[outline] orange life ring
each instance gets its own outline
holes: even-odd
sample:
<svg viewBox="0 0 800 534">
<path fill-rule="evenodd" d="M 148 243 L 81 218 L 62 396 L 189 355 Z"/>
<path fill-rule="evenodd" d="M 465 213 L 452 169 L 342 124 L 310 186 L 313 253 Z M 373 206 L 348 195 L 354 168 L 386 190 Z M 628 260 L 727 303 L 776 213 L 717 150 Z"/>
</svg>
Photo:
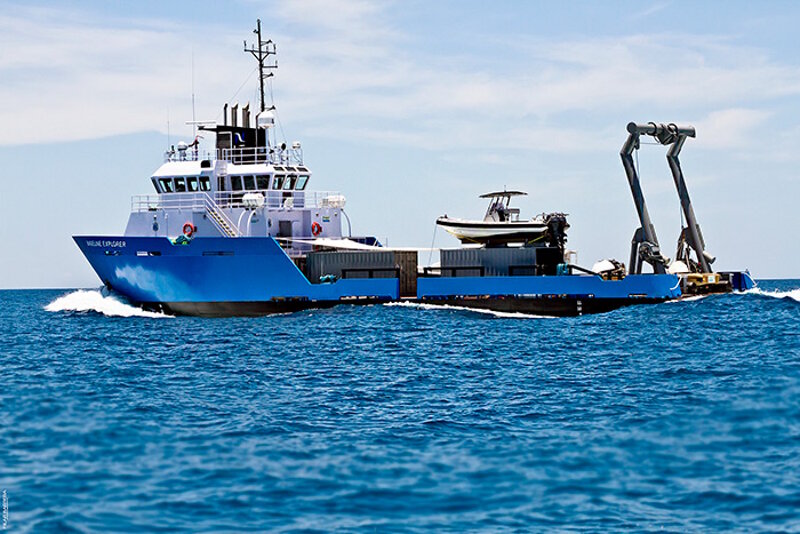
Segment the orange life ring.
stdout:
<svg viewBox="0 0 800 534">
<path fill-rule="evenodd" d="M 188 238 L 191 238 L 196 231 L 196 227 L 191 222 L 187 221 L 183 226 L 182 230 L 184 235 Z"/>
<path fill-rule="evenodd" d="M 313 222 L 311 226 L 311 231 L 314 237 L 318 236 L 322 231 L 322 226 L 317 222 Z"/>
</svg>

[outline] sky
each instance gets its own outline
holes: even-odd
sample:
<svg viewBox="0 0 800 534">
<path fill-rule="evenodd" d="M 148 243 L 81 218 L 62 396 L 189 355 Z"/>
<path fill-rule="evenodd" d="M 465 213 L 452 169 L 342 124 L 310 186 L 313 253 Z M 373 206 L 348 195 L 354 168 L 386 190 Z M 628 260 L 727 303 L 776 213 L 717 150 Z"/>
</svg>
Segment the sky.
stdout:
<svg viewBox="0 0 800 534">
<path fill-rule="evenodd" d="M 306 164 L 313 170 L 310 189 L 342 192 L 356 234 L 374 235 L 394 246 L 454 247 L 458 241 L 434 226 L 437 215 L 480 218 L 486 208 L 477 195 L 505 187 L 530 193 L 517 202 L 524 217 L 558 210 L 570 214 L 569 248 L 578 250 L 578 264 L 588 266 L 607 256 L 626 261 L 638 221 L 619 156 L 628 121 L 694 124 L 698 138 L 688 140 L 680 157 L 696 213 L 716 269 L 749 269 L 758 278 L 800 278 L 799 162 L 800 114 L 800 46 L 795 27 L 800 17 L 800 2 L 656 2 L 382 1 L 343 0 L 140 2 L 75 1 L 68 3 L 0 0 L 0 244 L 0 288 L 97 287 L 101 284 L 71 239 L 72 235 L 121 235 L 127 222 L 131 195 L 152 193 L 149 177 L 159 166 L 168 143 L 192 139 L 192 93 L 196 119 L 220 120 L 224 102 L 256 103 L 255 61 L 241 50 L 260 17 L 264 34 L 277 43 L 279 66 L 272 87 L 283 139 L 303 143 Z M 639 157 L 642 184 L 663 250 L 671 257 L 680 228 L 680 207 L 662 147 L 643 144 Z"/>
</svg>

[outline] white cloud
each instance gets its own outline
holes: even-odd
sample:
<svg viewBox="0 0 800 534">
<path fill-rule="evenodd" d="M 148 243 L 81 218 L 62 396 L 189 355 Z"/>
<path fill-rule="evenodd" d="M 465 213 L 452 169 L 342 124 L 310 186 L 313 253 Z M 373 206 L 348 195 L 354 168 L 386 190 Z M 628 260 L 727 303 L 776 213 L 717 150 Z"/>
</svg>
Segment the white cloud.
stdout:
<svg viewBox="0 0 800 534">
<path fill-rule="evenodd" d="M 385 25 L 376 23 L 381 17 L 381 4 L 360 0 L 296 0 L 278 4 L 276 14 L 285 21 L 320 30 L 325 30 L 341 34 L 347 34 L 350 38 L 367 39 L 385 35 L 387 29 Z M 384 2 L 384 7 L 389 4 Z"/>
<path fill-rule="evenodd" d="M 696 123 L 698 134 L 697 146 L 701 148 L 719 148 L 723 149 L 740 148 L 753 144 L 754 138 L 753 132 L 772 115 L 769 111 L 743 108 L 731 108 L 712 112 L 704 119 Z"/>
<path fill-rule="evenodd" d="M 650 17 L 650 16 L 663 10 L 671 4 L 664 2 L 660 3 L 655 3 L 648 7 L 640 11 L 634 13 L 629 16 L 629 20 L 639 20 Z"/>
<path fill-rule="evenodd" d="M 192 39 L 180 30 L 162 23 L 130 21 L 120 22 L 77 18 L 62 10 L 14 9 L 0 16 L 0 49 L 16 51 L 0 57 L 0 101 L 9 104 L 2 108 L 2 122 L 14 128 L 4 128 L 0 136 L 0 144 L 15 144 L 91 138 L 137 131 L 166 129 L 167 110 L 171 108 L 174 128 L 176 115 L 191 118 Z M 234 68 L 229 58 L 221 55 L 211 46 L 199 40 L 195 53 L 198 73 L 211 74 L 209 65 L 213 65 L 213 75 L 203 80 L 203 84 L 214 92 L 231 91 L 231 80 L 240 80 L 248 71 Z M 242 42 L 237 37 L 232 43 Z"/>
<path fill-rule="evenodd" d="M 335 137 L 345 134 L 357 139 L 439 149 L 518 148 L 552 151 L 617 149 L 628 120 L 676 120 L 679 116 L 697 123 L 705 147 L 741 147 L 745 127 L 756 127 L 767 117 L 769 100 L 800 94 L 800 69 L 775 62 L 757 50 L 738 46 L 727 38 L 684 35 L 633 35 L 621 38 L 593 38 L 556 41 L 532 40 L 517 36 L 495 45 L 504 52 L 501 62 L 476 62 L 473 58 L 415 54 L 406 46 L 410 38 L 393 29 L 382 4 L 359 1 L 304 0 L 278 4 L 271 12 L 285 23 L 286 35 L 270 35 L 278 44 L 280 70 L 276 79 L 277 104 L 291 137 L 300 132 Z M 217 117 L 221 106 L 251 70 L 253 61 L 239 51 L 242 29 L 184 27 L 162 21 L 122 21 L 94 18 L 64 10 L 15 8 L 0 16 L 0 48 L 20 52 L 0 56 L 0 101 L 14 103 L 2 110 L 3 123 L 15 125 L 0 132 L 0 145 L 96 137 L 143 130 L 166 130 L 166 115 L 169 108 L 174 132 L 191 115 L 191 55 L 194 48 L 199 119 Z M 255 86 L 255 76 L 239 99 L 245 101 Z M 293 25 L 302 26 L 302 32 L 289 31 Z"/>
</svg>

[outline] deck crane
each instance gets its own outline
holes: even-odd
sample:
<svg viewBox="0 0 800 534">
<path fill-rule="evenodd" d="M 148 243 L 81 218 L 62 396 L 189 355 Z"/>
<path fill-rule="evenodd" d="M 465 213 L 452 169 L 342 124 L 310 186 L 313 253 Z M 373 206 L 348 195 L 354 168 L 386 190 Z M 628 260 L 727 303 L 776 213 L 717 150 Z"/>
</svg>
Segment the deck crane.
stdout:
<svg viewBox="0 0 800 534">
<path fill-rule="evenodd" d="M 633 160 L 634 151 L 640 149 L 640 135 L 652 136 L 659 144 L 668 147 L 667 159 L 679 197 L 686 224 L 679 238 L 676 259 L 684 261 L 690 272 L 701 273 L 713 273 L 711 266 L 715 258 L 705 250 L 705 244 L 700 227 L 697 221 L 680 164 L 679 155 L 687 138 L 697 136 L 694 126 L 679 126 L 673 123 L 659 124 L 652 122 L 641 124 L 631 122 L 626 126 L 629 135 L 620 152 L 621 157 L 629 183 L 641 225 L 636 231 L 632 240 L 629 268 L 629 274 L 640 274 L 644 262 L 651 264 L 655 273 L 662 274 L 667 273 L 669 261 L 661 252 L 657 236 L 648 211 L 640 183 L 639 175 Z M 689 259 L 689 249 L 695 251 L 696 261 Z"/>
</svg>

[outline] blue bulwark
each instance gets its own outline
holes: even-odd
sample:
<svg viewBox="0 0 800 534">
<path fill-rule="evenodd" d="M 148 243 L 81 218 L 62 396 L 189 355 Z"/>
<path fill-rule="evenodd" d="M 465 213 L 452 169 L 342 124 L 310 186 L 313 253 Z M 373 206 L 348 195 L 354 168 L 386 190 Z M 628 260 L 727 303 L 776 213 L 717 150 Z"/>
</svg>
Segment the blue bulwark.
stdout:
<svg viewBox="0 0 800 534">
<path fill-rule="evenodd" d="M 614 299 L 627 298 L 669 299 L 681 296 L 680 282 L 678 276 L 669 274 L 661 275 L 645 274 L 647 275 L 630 275 L 621 280 L 606 281 L 598 276 L 584 275 L 554 276 L 470 277 L 419 278 L 417 282 L 418 299 L 429 299 L 453 297 L 538 296 L 556 296 L 586 298 L 610 298 Z"/>
</svg>

